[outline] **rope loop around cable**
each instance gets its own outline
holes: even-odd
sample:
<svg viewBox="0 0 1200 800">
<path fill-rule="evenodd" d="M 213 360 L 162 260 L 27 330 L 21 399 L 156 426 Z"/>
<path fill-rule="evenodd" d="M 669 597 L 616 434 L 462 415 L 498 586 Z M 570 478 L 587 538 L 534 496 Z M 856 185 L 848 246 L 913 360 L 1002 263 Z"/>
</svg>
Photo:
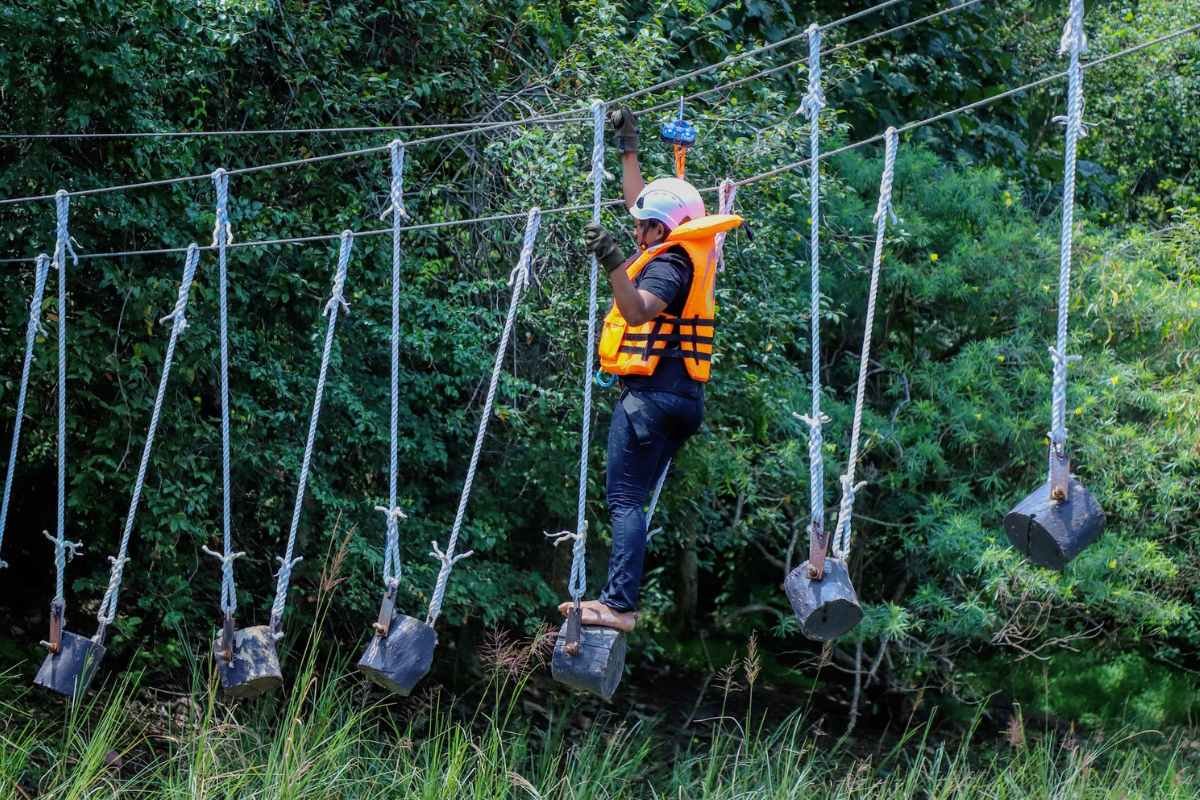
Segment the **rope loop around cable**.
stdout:
<svg viewBox="0 0 1200 800">
<path fill-rule="evenodd" d="M 809 59 L 808 60 L 808 76 L 807 91 L 800 105 L 800 110 L 814 125 L 821 111 L 827 105 L 821 84 L 822 70 L 820 62 L 821 44 L 821 29 L 815 22 L 807 30 Z"/>
<path fill-rule="evenodd" d="M 411 218 L 404 205 L 404 172 L 406 152 L 404 142 L 396 138 L 388 146 L 391 171 L 391 178 L 389 194 L 390 205 L 380 214 L 380 219 L 386 219 L 390 214 L 394 216 L 397 222 Z"/>
</svg>

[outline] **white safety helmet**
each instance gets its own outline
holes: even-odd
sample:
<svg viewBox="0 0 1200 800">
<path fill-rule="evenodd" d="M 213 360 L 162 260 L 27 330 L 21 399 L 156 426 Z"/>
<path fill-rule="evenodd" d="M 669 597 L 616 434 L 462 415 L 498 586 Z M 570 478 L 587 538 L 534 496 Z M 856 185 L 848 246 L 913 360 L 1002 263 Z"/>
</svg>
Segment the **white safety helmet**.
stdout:
<svg viewBox="0 0 1200 800">
<path fill-rule="evenodd" d="M 657 179 L 645 186 L 630 209 L 631 216 L 639 220 L 655 220 L 663 224 L 668 230 L 672 230 L 687 221 L 697 219 L 706 215 L 704 204 L 699 192 L 688 182 L 678 178 L 671 177 Z"/>
</svg>

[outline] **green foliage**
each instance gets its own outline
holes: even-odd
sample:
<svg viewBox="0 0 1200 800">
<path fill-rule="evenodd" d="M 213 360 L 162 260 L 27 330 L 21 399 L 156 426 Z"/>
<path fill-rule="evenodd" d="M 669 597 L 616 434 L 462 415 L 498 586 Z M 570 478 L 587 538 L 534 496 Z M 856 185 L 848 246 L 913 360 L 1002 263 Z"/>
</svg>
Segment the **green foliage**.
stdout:
<svg viewBox="0 0 1200 800">
<path fill-rule="evenodd" d="M 902 142 L 869 385 L 852 567 L 867 619 L 834 653 L 897 694 L 928 687 L 973 702 L 996 688 L 984 665 L 1032 653 L 1057 658 L 1084 635 L 1130 663 L 1180 661 L 1196 647 L 1197 416 L 1200 219 L 1195 212 L 1195 39 L 1087 72 L 1088 117 L 1100 121 L 1084 144 L 1072 314 L 1071 432 L 1075 468 L 1108 511 L 1108 533 L 1061 575 L 1029 567 L 1005 545 L 1001 515 L 1043 479 L 1058 242 L 1057 190 L 1062 164 L 1058 88 L 914 132 Z M 632 2 L 199 3 L 142 3 L 11 4 L 0 13 L 0 107 L 13 130 L 159 130 L 371 125 L 473 118 L 505 120 L 616 96 L 848 12 L 851 4 Z M 801 646 L 779 582 L 802 558 L 808 487 L 806 432 L 792 413 L 807 407 L 808 206 L 805 176 L 793 172 L 741 188 L 737 201 L 756 234 L 731 237 L 718 290 L 722 330 L 704 430 L 681 454 L 661 510 L 665 533 L 652 544 L 636 664 L 696 656 L 669 643 L 770 630 L 763 646 L 784 654 Z M 466 645 L 487 626 L 537 629 L 564 590 L 567 559 L 541 536 L 573 520 L 586 288 L 577 233 L 587 214 L 547 216 L 535 258 L 536 283 L 523 306 L 463 536 L 476 555 L 459 566 L 449 588 L 440 661 L 448 675 L 472 664 Z M 406 233 L 403 244 L 400 482 L 406 511 L 401 609 L 419 616 L 435 579 L 427 542 L 445 539 L 456 504 L 506 303 L 521 221 Z M 292 505 L 335 251 L 330 243 L 232 250 L 234 505 L 241 623 L 263 622 Z M 59 309 L 49 286 L 45 320 L 69 313 L 70 527 L 89 547 L 69 568 L 73 629 L 87 630 L 106 577 L 156 385 L 181 258 L 89 260 L 70 270 L 70 307 Z M 168 681 L 187 658 L 169 631 L 204 640 L 216 617 L 218 566 L 199 552 L 219 539 L 219 453 L 214 258 L 206 252 L 197 278 L 138 525 L 112 652 Z M 377 605 L 386 488 L 390 242 L 383 235 L 356 240 L 347 289 L 353 312 L 340 326 L 301 534 L 288 631 L 311 627 L 324 555 L 345 546 L 344 589 L 324 625 L 341 646 L 356 646 Z M 1054 71 L 1061 9 L 1025 2 L 979 6 L 827 57 L 827 150 Z M 408 149 L 408 208 L 419 223 L 587 202 L 590 123 L 519 127 Z M 848 444 L 881 154 L 874 146 L 823 161 L 823 347 L 828 505 L 834 508 Z M 388 143 L 382 134 L 6 143 L 0 178 L 6 197 L 189 174 Z M 230 212 L 237 241 L 374 229 L 387 202 L 386 154 L 233 177 Z M 6 552 L 16 577 L 0 603 L 21 630 L 4 655 L 34 659 L 52 576 L 40 530 L 54 526 L 54 336 L 40 339 Z M 691 102 L 703 138 L 687 162 L 698 185 L 761 172 L 806 155 L 807 124 L 797 115 L 803 66 Z M 197 182 L 75 199 L 71 229 L 85 252 L 206 243 L 213 225 L 210 183 Z M 1186 24 L 1196 1 L 1091 9 L 1095 54 Z M 31 272 L 9 267 L 0 281 L 4 419 L 12 418 Z M 26 257 L 52 246 L 52 205 L 33 203 L 0 208 L 2 254 Z M 603 395 L 589 474 L 590 586 L 603 579 L 609 533 L 603 501 L 604 420 L 611 395 Z M 798 57 L 803 43 L 735 63 L 635 104 L 643 108 Z M 828 36 L 844 42 L 939 7 L 912 2 Z M 654 144 L 654 114 L 642 121 L 646 174 L 667 174 L 671 154 Z M 1087 681 L 1063 684 L 1058 712 L 1081 716 Z M 604 222 L 620 231 L 627 219 L 610 209 Z"/>
</svg>

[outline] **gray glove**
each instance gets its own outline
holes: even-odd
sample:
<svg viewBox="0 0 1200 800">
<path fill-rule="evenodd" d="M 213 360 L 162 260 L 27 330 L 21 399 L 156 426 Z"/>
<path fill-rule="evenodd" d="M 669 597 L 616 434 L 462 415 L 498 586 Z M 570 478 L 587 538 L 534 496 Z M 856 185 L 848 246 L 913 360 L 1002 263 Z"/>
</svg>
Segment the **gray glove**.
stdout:
<svg viewBox="0 0 1200 800">
<path fill-rule="evenodd" d="M 595 256 L 600 263 L 609 273 L 621 267 L 625 260 L 612 237 L 600 224 L 590 223 L 585 227 L 584 236 L 585 246 L 589 253 Z"/>
<path fill-rule="evenodd" d="M 638 149 L 639 138 L 636 123 L 636 118 L 628 108 L 618 108 L 608 112 L 607 117 L 609 125 L 614 129 L 613 143 L 621 153 L 636 153 Z"/>
</svg>

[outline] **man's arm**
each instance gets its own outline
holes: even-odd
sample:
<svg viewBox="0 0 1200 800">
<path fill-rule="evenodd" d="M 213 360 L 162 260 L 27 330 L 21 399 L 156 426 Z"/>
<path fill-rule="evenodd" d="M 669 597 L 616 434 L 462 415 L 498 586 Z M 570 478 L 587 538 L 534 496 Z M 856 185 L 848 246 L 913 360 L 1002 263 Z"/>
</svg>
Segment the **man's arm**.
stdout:
<svg viewBox="0 0 1200 800">
<path fill-rule="evenodd" d="M 650 291 L 639 289 L 627 275 L 624 269 L 615 269 L 608 274 L 613 293 L 614 301 L 624 319 L 632 326 L 640 325 L 657 317 L 667 307 L 667 302 Z"/>
<path fill-rule="evenodd" d="M 629 109 L 621 108 L 609 112 L 609 122 L 615 133 L 614 142 L 621 153 L 622 173 L 622 186 L 624 201 L 627 209 L 632 208 L 638 196 L 644 187 L 644 183 L 637 154 L 639 140 L 635 117 Z"/>
<path fill-rule="evenodd" d="M 640 167 L 640 163 L 636 151 L 622 153 L 622 185 L 624 201 L 627 209 L 632 208 L 645 184 Z"/>
</svg>

